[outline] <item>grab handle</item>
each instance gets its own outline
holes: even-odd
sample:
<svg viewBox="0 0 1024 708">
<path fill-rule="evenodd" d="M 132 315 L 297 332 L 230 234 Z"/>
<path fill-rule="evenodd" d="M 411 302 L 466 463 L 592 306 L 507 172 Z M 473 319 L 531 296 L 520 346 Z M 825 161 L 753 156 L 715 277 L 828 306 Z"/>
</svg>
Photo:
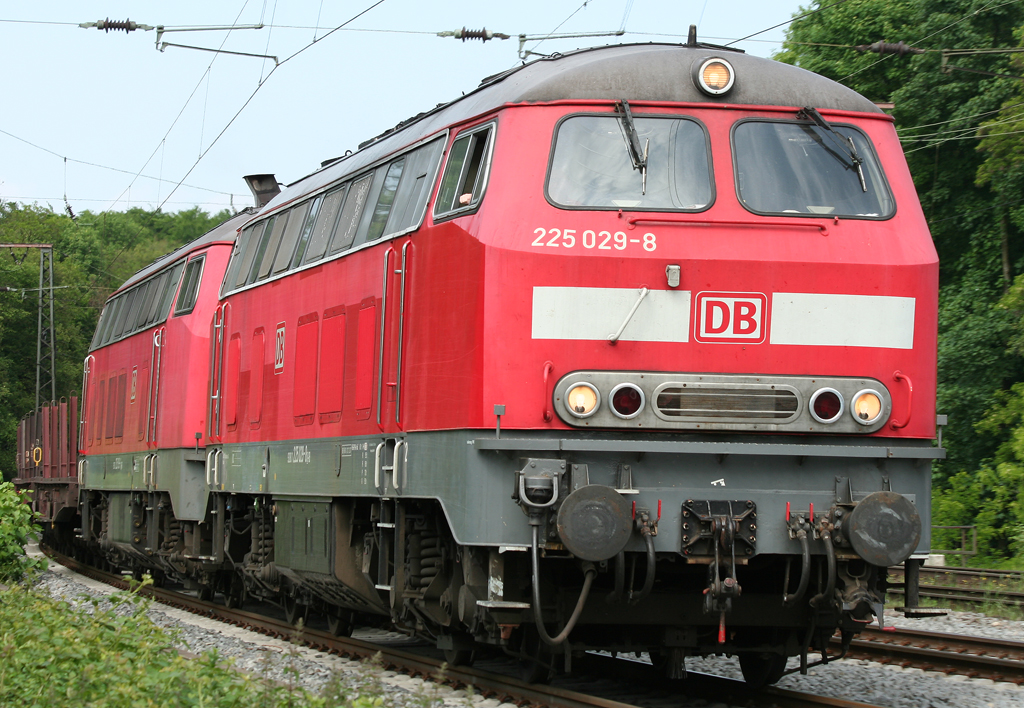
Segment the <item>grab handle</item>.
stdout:
<svg viewBox="0 0 1024 708">
<path fill-rule="evenodd" d="M 893 373 L 893 379 L 898 382 L 905 381 L 907 385 L 908 394 L 907 399 L 906 417 L 901 421 L 895 418 L 891 423 L 891 429 L 897 429 L 904 428 L 910 421 L 912 414 L 913 392 L 913 385 L 911 379 L 907 376 L 898 370 Z"/>
</svg>

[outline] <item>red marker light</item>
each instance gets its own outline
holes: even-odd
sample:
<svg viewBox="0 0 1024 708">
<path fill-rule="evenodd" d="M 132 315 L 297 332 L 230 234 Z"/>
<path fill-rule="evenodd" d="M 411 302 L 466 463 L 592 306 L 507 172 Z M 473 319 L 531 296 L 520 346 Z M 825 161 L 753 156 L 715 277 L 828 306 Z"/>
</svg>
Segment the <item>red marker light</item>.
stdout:
<svg viewBox="0 0 1024 708">
<path fill-rule="evenodd" d="M 635 520 L 636 516 L 636 503 L 634 500 L 632 503 L 632 519 Z"/>
<path fill-rule="evenodd" d="M 658 503 L 657 520 L 661 521 L 660 520 L 662 513 L 662 500 L 660 499 L 659 498 Z"/>
<path fill-rule="evenodd" d="M 814 520 L 814 508 L 813 503 L 809 503 L 809 515 L 810 523 L 813 524 Z"/>
<path fill-rule="evenodd" d="M 785 520 L 788 525 L 791 515 L 791 503 L 787 501 L 786 506 L 786 515 Z"/>
</svg>

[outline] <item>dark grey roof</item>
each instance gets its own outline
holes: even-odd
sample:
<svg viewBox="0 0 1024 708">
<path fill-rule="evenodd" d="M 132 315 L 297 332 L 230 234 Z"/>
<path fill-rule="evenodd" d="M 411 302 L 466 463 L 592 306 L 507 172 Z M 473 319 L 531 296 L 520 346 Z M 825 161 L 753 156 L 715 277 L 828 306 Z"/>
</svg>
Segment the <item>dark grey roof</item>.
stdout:
<svg viewBox="0 0 1024 708">
<path fill-rule="evenodd" d="M 538 60 L 483 81 L 477 89 L 451 102 L 414 117 L 369 142 L 354 154 L 328 162 L 322 169 L 290 185 L 263 210 L 270 211 L 366 167 L 396 151 L 452 125 L 506 105 L 576 99 L 687 102 L 821 108 L 873 113 L 882 113 L 872 102 L 843 85 L 801 68 L 737 52 L 720 49 L 672 44 L 632 44 L 591 48 Z M 723 97 L 712 97 L 700 91 L 690 77 L 695 65 L 710 57 L 722 57 L 734 66 L 736 77 L 734 88 Z"/>
<path fill-rule="evenodd" d="M 192 251 L 199 250 L 215 242 L 234 242 L 237 230 L 256 213 L 255 209 L 249 208 L 242 211 L 218 225 L 198 238 L 159 258 L 149 265 L 141 269 L 131 276 L 116 292 L 119 292 L 143 280 L 152 274 L 161 270 Z"/>
</svg>

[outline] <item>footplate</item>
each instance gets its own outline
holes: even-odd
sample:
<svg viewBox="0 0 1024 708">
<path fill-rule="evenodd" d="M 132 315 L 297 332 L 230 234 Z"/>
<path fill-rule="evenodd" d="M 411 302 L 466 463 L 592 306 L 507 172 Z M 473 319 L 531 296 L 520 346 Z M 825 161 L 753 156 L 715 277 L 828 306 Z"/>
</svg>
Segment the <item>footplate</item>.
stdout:
<svg viewBox="0 0 1024 708">
<path fill-rule="evenodd" d="M 735 550 L 736 555 L 753 556 L 756 546 L 756 505 L 750 500 L 685 500 L 682 511 L 682 553 L 686 555 L 715 555 L 715 543 L 722 549 Z"/>
</svg>

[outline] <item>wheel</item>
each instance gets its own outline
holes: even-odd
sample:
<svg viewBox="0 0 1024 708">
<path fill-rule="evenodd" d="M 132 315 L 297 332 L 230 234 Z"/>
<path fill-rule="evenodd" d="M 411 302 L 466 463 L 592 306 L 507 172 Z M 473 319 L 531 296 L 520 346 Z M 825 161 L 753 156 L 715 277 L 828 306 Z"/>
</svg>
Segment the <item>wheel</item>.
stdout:
<svg viewBox="0 0 1024 708">
<path fill-rule="evenodd" d="M 772 653 L 740 653 L 739 658 L 740 668 L 745 681 L 750 687 L 757 688 L 774 684 L 781 679 L 786 669 L 787 657 Z"/>
<path fill-rule="evenodd" d="M 549 646 L 541 640 L 535 628 L 528 626 L 524 628 L 519 661 L 519 677 L 523 682 L 543 684 L 550 682 L 554 675 L 554 671 L 552 667 L 553 655 Z"/>
<path fill-rule="evenodd" d="M 446 663 L 450 666 L 472 666 L 475 652 L 471 649 L 444 649 L 443 653 Z"/>
<path fill-rule="evenodd" d="M 300 619 L 305 623 L 308 607 L 304 604 L 298 601 L 297 597 L 290 595 L 284 595 L 283 607 L 286 621 L 293 626 L 297 625 Z"/>
<path fill-rule="evenodd" d="M 237 576 L 232 576 L 225 594 L 225 606 L 229 609 L 235 609 L 241 607 L 246 598 L 246 592 L 243 580 Z"/>
<path fill-rule="evenodd" d="M 337 609 L 327 615 L 328 625 L 329 632 L 334 636 L 343 637 L 351 636 L 354 627 L 353 616 L 350 611 Z"/>
</svg>

